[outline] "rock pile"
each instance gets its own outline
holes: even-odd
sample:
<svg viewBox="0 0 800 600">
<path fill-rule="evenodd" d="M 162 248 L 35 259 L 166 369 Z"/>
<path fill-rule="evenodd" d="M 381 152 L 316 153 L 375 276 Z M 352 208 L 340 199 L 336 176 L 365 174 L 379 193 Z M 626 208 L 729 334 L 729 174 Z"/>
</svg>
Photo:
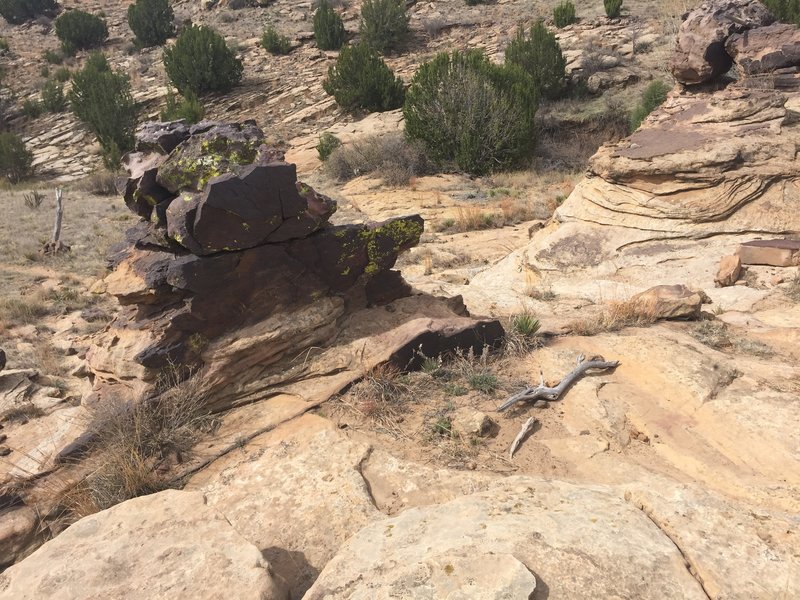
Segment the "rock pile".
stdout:
<svg viewBox="0 0 800 600">
<path fill-rule="evenodd" d="M 341 321 L 359 309 L 382 304 L 410 295 L 411 289 L 392 268 L 399 253 L 418 243 L 424 221 L 418 216 L 403 217 L 372 225 L 332 225 L 328 220 L 337 208 L 335 202 L 296 180 L 295 166 L 284 162 L 282 153 L 265 145 L 263 134 L 251 121 L 235 125 L 207 122 L 192 126 L 179 122 L 141 126 L 135 152 L 126 158 L 130 174 L 125 193 L 126 205 L 143 220 L 128 232 L 128 239 L 112 252 L 113 273 L 106 279 L 106 288 L 124 306 L 120 315 L 97 339 L 87 358 L 96 379 L 95 391 L 101 395 L 110 385 L 117 392 L 139 398 L 165 369 L 178 365 L 185 371 L 203 370 L 212 377 L 218 395 L 228 385 L 238 390 L 217 408 L 252 400 L 256 391 L 241 392 L 247 383 L 266 378 L 271 384 L 291 378 L 285 364 L 269 372 L 268 368 L 311 347 L 322 348 L 335 338 L 342 340 Z M 476 323 L 464 318 L 458 325 L 447 323 L 448 335 L 460 335 Z M 413 327 L 397 340 L 396 351 L 405 346 L 415 335 Z M 495 321 L 487 337 L 490 343 L 503 331 Z M 428 324 L 415 333 L 431 332 Z M 371 335 L 386 333 L 378 328 Z"/>
</svg>

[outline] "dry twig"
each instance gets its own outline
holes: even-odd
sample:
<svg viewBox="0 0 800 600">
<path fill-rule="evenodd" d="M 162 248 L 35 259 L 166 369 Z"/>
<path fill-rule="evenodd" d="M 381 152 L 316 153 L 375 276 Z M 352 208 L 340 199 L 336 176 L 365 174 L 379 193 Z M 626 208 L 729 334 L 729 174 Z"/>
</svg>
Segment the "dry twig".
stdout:
<svg viewBox="0 0 800 600">
<path fill-rule="evenodd" d="M 511 445 L 509 453 L 509 457 L 512 458 L 515 452 L 527 436 L 533 429 L 537 420 L 535 417 L 530 417 L 523 425 L 520 431 L 513 441 Z"/>
<path fill-rule="evenodd" d="M 588 360 L 582 354 L 577 357 L 577 365 L 571 372 L 567 374 L 556 387 L 545 387 L 543 373 L 540 372 L 540 384 L 535 387 L 528 386 L 520 392 L 513 395 L 497 409 L 499 413 L 519 402 L 526 401 L 534 401 L 540 399 L 551 401 L 559 400 L 562 395 L 579 379 L 592 369 L 603 370 L 613 369 L 620 365 L 619 361 L 607 361 L 601 356 L 595 356 Z"/>
</svg>

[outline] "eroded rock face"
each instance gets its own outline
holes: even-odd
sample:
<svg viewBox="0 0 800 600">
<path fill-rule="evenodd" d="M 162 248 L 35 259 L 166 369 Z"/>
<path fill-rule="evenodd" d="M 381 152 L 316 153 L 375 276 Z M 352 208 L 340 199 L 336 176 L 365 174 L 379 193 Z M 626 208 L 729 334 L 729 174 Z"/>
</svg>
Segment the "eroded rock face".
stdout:
<svg viewBox="0 0 800 600">
<path fill-rule="evenodd" d="M 763 73 L 770 73 L 778 69 L 789 67 L 800 64 L 800 31 L 795 25 L 779 23 L 773 24 L 730 36 L 727 40 L 725 46 L 727 52 L 740 67 L 746 75 L 753 75 Z"/>
<path fill-rule="evenodd" d="M 23 561 L 0 574 L 0 598 L 18 600 L 45 598 L 61 599 L 84 598 L 206 598 L 229 597 L 258 600 L 289 600 L 284 581 L 271 573 L 271 567 L 256 547 L 244 539 L 221 513 L 206 505 L 202 494 L 168 490 L 160 493 L 134 499 L 78 521 L 56 538 L 48 542 Z"/>
<path fill-rule="evenodd" d="M 771 24 L 775 19 L 764 5 L 757 0 L 712 0 L 701 5 L 685 15 L 677 38 L 676 49 L 670 64 L 671 72 L 679 82 L 686 84 L 697 84 L 709 81 L 727 72 L 732 64 L 732 58 L 726 51 L 725 43 L 731 35 L 744 32 L 757 27 Z"/>
</svg>

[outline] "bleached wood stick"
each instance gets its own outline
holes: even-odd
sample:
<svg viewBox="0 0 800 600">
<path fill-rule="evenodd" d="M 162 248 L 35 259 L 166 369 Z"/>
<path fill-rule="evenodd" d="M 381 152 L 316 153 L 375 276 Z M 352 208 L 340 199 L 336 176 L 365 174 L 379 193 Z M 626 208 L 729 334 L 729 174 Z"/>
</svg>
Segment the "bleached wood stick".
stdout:
<svg viewBox="0 0 800 600">
<path fill-rule="evenodd" d="M 619 365 L 619 361 L 607 361 L 601 356 L 596 356 L 587 361 L 582 354 L 577 359 L 577 366 L 564 377 L 556 387 L 546 387 L 542 375 L 539 386 L 534 387 L 529 386 L 520 392 L 511 396 L 498 408 L 498 412 L 504 411 L 518 402 L 542 399 L 552 401 L 558 400 L 570 387 L 588 371 L 593 369 L 602 370 L 614 369 Z"/>
<path fill-rule="evenodd" d="M 55 192 L 56 202 L 56 210 L 54 227 L 52 236 L 52 240 L 53 247 L 57 249 L 60 241 L 63 213 L 62 190 L 58 187 Z"/>
<path fill-rule="evenodd" d="M 535 417 L 530 417 L 523 425 L 520 431 L 513 441 L 510 448 L 510 458 L 512 458 L 515 452 L 521 444 L 524 439 L 533 428 L 536 422 Z"/>
</svg>

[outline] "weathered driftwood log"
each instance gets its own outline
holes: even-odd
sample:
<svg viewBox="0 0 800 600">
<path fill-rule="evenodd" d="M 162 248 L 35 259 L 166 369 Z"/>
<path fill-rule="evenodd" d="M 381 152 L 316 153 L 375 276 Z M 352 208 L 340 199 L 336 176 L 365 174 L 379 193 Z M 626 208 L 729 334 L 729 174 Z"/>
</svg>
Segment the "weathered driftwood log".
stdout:
<svg viewBox="0 0 800 600">
<path fill-rule="evenodd" d="M 602 371 L 616 368 L 620 364 L 619 361 L 607 361 L 601 356 L 595 356 L 587 361 L 583 355 L 578 355 L 576 367 L 562 379 L 556 387 L 545 387 L 543 375 L 540 371 L 540 384 L 535 387 L 527 387 L 519 393 L 513 395 L 498 408 L 498 412 L 504 411 L 518 402 L 533 401 L 540 399 L 551 401 L 559 400 L 562 395 L 579 379 L 591 370 L 598 370 Z"/>
<path fill-rule="evenodd" d="M 510 447 L 510 458 L 512 458 L 515 452 L 527 436 L 533 429 L 537 421 L 535 417 L 530 417 L 523 425 L 520 431 L 513 441 Z"/>
</svg>

